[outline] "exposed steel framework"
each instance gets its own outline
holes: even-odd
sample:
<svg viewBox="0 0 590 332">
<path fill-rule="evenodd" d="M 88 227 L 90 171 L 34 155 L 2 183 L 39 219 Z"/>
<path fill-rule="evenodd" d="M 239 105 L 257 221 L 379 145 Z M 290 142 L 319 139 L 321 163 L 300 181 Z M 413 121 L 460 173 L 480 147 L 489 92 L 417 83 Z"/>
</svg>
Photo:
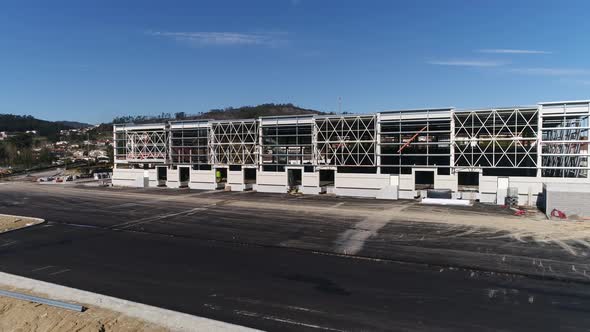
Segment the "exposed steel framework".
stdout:
<svg viewBox="0 0 590 332">
<path fill-rule="evenodd" d="M 235 121 L 213 122 L 211 125 L 210 137 L 211 159 L 212 164 L 229 165 L 256 165 L 258 152 L 257 150 L 258 144 L 258 122 L 255 120 L 237 120 Z"/>
<path fill-rule="evenodd" d="M 326 165 L 356 167 L 361 166 L 376 166 L 375 152 L 376 142 L 376 115 L 369 116 L 348 116 L 319 118 L 315 120 L 315 124 L 316 146 L 315 153 L 317 165 Z"/>
<path fill-rule="evenodd" d="M 308 115 L 220 121 L 199 120 L 193 121 L 176 121 L 166 124 L 114 125 L 115 163 L 121 164 L 191 166 L 195 169 L 209 169 L 217 165 L 240 165 L 256 167 L 263 171 L 283 171 L 288 167 L 305 167 L 306 172 L 327 168 L 345 171 L 396 174 L 410 174 L 415 169 L 436 169 L 439 175 L 451 174 L 457 171 L 481 172 L 486 175 L 589 178 L 590 101 L 541 103 L 537 106 L 463 110 L 448 108 L 390 111 L 364 115 Z"/>
</svg>

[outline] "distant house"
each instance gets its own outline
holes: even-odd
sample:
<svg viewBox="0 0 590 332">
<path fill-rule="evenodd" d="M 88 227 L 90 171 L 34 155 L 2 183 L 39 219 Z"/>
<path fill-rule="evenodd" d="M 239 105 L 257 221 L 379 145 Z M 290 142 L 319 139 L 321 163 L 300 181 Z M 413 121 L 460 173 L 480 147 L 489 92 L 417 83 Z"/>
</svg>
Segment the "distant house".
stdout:
<svg viewBox="0 0 590 332">
<path fill-rule="evenodd" d="M 27 134 L 36 135 L 34 136 L 38 135 L 38 131 L 36 130 L 28 130 L 24 132 Z"/>
<path fill-rule="evenodd" d="M 110 145 L 110 141 L 108 140 L 97 140 L 96 145 L 100 147 L 104 147 L 105 146 Z"/>
<path fill-rule="evenodd" d="M 101 157 L 105 157 L 106 155 L 106 151 L 102 150 L 92 150 L 89 152 L 89 156 L 92 157 L 97 158 Z"/>
<path fill-rule="evenodd" d="M 2 131 L 1 133 L 0 131 L 0 141 L 3 140 L 16 136 L 17 133 L 11 132 Z"/>
<path fill-rule="evenodd" d="M 82 150 L 74 150 L 72 154 L 74 158 L 83 158 L 84 156 L 84 151 Z"/>
</svg>

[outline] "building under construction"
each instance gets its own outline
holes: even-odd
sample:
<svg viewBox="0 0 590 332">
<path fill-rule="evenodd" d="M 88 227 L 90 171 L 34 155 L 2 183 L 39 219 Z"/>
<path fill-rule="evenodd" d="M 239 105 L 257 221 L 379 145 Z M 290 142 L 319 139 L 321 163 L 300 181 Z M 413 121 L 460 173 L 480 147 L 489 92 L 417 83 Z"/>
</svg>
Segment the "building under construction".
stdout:
<svg viewBox="0 0 590 332">
<path fill-rule="evenodd" d="M 533 204 L 544 183 L 588 183 L 588 158 L 590 101 L 542 102 L 534 106 L 464 110 L 445 108 L 385 111 L 371 114 L 351 115 L 261 117 L 257 119 L 172 121 L 168 123 L 139 125 L 114 125 L 115 159 L 113 185 L 144 187 L 164 186 L 174 188 L 250 190 L 283 193 L 295 189 L 305 194 L 333 193 L 338 195 L 371 197 L 388 199 L 415 198 L 428 189 L 450 189 L 456 198 L 503 203 L 509 187 L 517 188 L 519 204 Z"/>
</svg>

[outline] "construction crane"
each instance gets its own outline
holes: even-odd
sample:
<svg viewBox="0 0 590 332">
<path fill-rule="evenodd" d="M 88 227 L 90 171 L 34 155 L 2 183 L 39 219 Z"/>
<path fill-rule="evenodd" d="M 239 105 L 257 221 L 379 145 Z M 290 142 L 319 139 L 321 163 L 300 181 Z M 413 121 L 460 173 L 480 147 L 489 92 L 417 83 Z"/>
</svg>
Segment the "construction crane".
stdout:
<svg viewBox="0 0 590 332">
<path fill-rule="evenodd" d="M 402 146 L 401 146 L 397 152 L 398 154 L 402 152 L 407 146 L 409 146 L 412 141 L 416 139 L 421 132 L 427 129 L 427 126 L 425 126 L 416 133 Z"/>
</svg>

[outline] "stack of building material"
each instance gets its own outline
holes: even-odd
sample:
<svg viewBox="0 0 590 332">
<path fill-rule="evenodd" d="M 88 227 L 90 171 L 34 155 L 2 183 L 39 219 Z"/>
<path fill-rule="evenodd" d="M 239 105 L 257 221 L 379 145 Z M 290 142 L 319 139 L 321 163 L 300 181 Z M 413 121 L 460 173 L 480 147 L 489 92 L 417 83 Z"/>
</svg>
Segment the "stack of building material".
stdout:
<svg viewBox="0 0 590 332">
<path fill-rule="evenodd" d="M 565 214 L 568 219 L 582 219 L 590 217 L 590 194 L 590 184 L 586 183 L 547 183 L 543 185 L 543 208 L 546 215 L 550 217 L 553 210 L 560 211 Z"/>
<path fill-rule="evenodd" d="M 518 188 L 516 187 L 509 187 L 507 191 L 507 194 L 505 198 L 505 205 L 509 206 L 510 207 L 514 207 L 518 206 Z"/>
</svg>

